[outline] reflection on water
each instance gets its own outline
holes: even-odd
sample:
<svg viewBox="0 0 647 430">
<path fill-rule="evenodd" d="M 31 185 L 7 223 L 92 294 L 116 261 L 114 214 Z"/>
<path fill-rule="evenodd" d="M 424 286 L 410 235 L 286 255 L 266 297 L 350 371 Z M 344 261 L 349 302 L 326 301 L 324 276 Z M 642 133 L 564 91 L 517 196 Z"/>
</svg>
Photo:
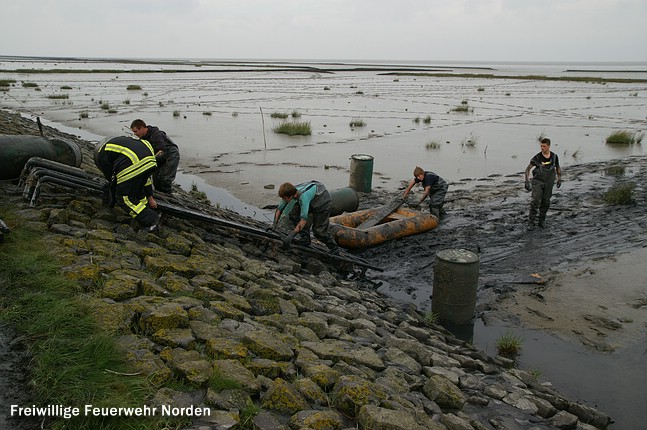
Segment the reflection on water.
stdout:
<svg viewBox="0 0 647 430">
<path fill-rule="evenodd" d="M 616 422 L 607 428 L 617 430 L 643 428 L 647 418 L 647 410 L 644 405 L 647 382 L 647 359 L 644 342 L 637 341 L 633 346 L 611 353 L 603 353 L 590 350 L 540 331 L 523 329 L 518 327 L 492 326 L 485 326 L 480 318 L 474 324 L 474 345 L 492 356 L 496 355 L 496 340 L 507 331 L 522 339 L 521 354 L 518 361 L 521 368 L 529 372 L 538 372 L 541 381 L 550 381 L 558 391 L 570 399 L 582 402 L 607 414 Z"/>
</svg>

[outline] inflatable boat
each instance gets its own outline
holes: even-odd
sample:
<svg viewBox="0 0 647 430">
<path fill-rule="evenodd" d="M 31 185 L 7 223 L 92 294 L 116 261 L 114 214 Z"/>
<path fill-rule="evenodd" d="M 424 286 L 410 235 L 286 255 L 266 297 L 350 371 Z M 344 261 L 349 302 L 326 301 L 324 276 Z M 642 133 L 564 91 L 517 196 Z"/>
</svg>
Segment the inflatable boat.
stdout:
<svg viewBox="0 0 647 430">
<path fill-rule="evenodd" d="M 379 215 L 383 208 L 376 208 L 338 215 L 330 218 L 331 231 L 337 243 L 341 246 L 347 248 L 361 248 L 373 246 L 387 241 L 428 231 L 438 226 L 438 219 L 431 214 L 399 208 L 383 217 Z M 377 222 L 369 222 L 377 216 L 379 218 Z"/>
</svg>

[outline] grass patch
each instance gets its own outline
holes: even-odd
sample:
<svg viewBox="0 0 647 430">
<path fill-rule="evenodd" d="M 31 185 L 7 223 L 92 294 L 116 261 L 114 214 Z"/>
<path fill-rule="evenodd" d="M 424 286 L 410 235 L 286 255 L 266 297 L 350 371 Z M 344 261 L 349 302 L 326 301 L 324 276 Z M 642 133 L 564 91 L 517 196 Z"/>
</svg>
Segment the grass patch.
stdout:
<svg viewBox="0 0 647 430">
<path fill-rule="evenodd" d="M 640 144 L 645 134 L 627 130 L 616 130 L 606 138 L 606 143 L 611 144 L 619 144 L 630 145 L 636 143 Z"/>
<path fill-rule="evenodd" d="M 37 83 L 29 82 L 22 82 L 22 86 L 26 88 L 37 88 L 38 86 L 38 84 Z"/>
<path fill-rule="evenodd" d="M 350 127 L 362 127 L 366 126 L 366 122 L 359 118 L 354 118 L 349 122 Z"/>
<path fill-rule="evenodd" d="M 628 182 L 624 183 L 620 183 L 613 186 L 604 193 L 603 198 L 606 203 L 610 205 L 626 205 L 633 204 L 634 200 L 633 198 L 633 194 L 636 184 L 632 182 Z"/>
<path fill-rule="evenodd" d="M 432 140 L 425 145 L 425 148 L 428 150 L 436 150 L 441 148 L 441 144 L 437 141 L 436 140 Z"/>
<path fill-rule="evenodd" d="M 273 131 L 280 134 L 286 134 L 290 136 L 299 135 L 308 136 L 306 135 L 311 135 L 311 126 L 310 122 L 298 122 L 294 123 L 290 122 L 285 122 L 274 128 Z"/>
<path fill-rule="evenodd" d="M 626 170 L 625 166 L 616 165 L 612 165 L 605 168 L 605 174 L 608 176 L 624 176 Z"/>
<path fill-rule="evenodd" d="M 52 94 L 47 96 L 49 97 L 47 98 L 52 99 L 60 100 L 63 99 L 69 99 L 69 94 Z"/>
<path fill-rule="evenodd" d="M 34 405 L 71 405 L 82 408 L 86 403 L 98 407 L 132 407 L 144 404 L 153 391 L 143 376 L 123 376 L 132 372 L 122 361 L 124 354 L 116 348 L 113 337 L 103 333 L 93 317 L 93 310 L 87 306 L 78 285 L 59 274 L 61 269 L 54 255 L 48 253 L 49 247 L 42 240 L 42 233 L 30 231 L 22 226 L 18 215 L 2 210 L 0 216 L 12 226 L 12 233 L 6 237 L 0 251 L 0 318 L 15 327 L 24 337 L 30 356 L 28 380 Z M 52 429 L 163 429 L 172 421 L 155 417 L 137 418 L 84 416 L 83 410 L 80 417 L 47 423 Z"/>
<path fill-rule="evenodd" d="M 241 409 L 239 413 L 240 417 L 240 428 L 245 430 L 249 429 L 253 429 L 257 428 L 253 423 L 255 416 L 263 409 L 252 402 L 248 402 L 248 403 L 245 407 Z"/>
<path fill-rule="evenodd" d="M 100 102 L 100 108 L 104 110 L 110 110 L 110 104 L 107 102 Z"/>
<path fill-rule="evenodd" d="M 90 118 L 89 117 L 89 113 L 87 111 L 83 111 L 79 113 L 79 118 L 84 119 Z"/>
<path fill-rule="evenodd" d="M 466 112 L 464 113 L 470 112 L 474 109 L 470 108 L 467 100 L 462 100 L 460 105 L 458 105 L 451 109 L 452 112 Z"/>
<path fill-rule="evenodd" d="M 296 119 L 301 117 L 303 115 L 297 110 L 293 110 L 291 114 L 292 118 L 294 118 Z"/>
<path fill-rule="evenodd" d="M 179 117 L 180 115 L 180 111 L 176 110 L 175 109 L 172 113 L 173 117 Z"/>
<path fill-rule="evenodd" d="M 509 331 L 507 331 L 497 339 L 496 343 L 497 353 L 503 357 L 508 358 L 514 360 L 520 355 L 522 343 L 521 338 L 515 335 Z"/>
<path fill-rule="evenodd" d="M 271 118 L 280 119 L 286 119 L 290 116 L 287 113 L 283 112 L 272 112 L 270 116 Z"/>
<path fill-rule="evenodd" d="M 134 84 L 132 84 L 127 86 L 127 90 L 131 91 L 136 90 L 142 90 L 142 87 L 140 85 Z"/>
<path fill-rule="evenodd" d="M 439 319 L 439 314 L 432 312 L 428 312 L 424 314 L 424 321 L 429 325 L 435 324 L 438 323 Z"/>
<path fill-rule="evenodd" d="M 423 123 L 426 124 L 430 124 L 431 122 L 431 118 L 429 115 L 427 116 L 423 119 Z"/>
<path fill-rule="evenodd" d="M 70 90 L 74 89 L 72 87 L 67 85 L 64 85 L 59 88 L 62 90 Z"/>
<path fill-rule="evenodd" d="M 8 87 L 16 83 L 16 81 L 12 79 L 0 79 L 0 87 Z"/>
<path fill-rule="evenodd" d="M 471 134 L 470 135 L 470 136 L 466 138 L 461 142 L 461 146 L 474 147 L 478 143 L 479 139 L 479 137 L 475 135 Z"/>
<path fill-rule="evenodd" d="M 210 111 L 206 111 L 202 113 L 204 116 L 212 116 L 212 112 Z"/>
</svg>

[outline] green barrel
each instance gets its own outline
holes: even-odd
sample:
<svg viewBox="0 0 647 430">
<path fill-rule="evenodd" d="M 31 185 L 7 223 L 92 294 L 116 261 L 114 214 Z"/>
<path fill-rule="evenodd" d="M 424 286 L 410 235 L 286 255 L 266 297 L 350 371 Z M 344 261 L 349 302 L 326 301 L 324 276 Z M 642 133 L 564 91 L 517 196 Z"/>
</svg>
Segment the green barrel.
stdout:
<svg viewBox="0 0 647 430">
<path fill-rule="evenodd" d="M 359 192 L 370 192 L 372 188 L 372 180 L 374 157 L 370 155 L 362 154 L 355 154 L 351 156 L 350 174 L 349 187 L 350 187 Z"/>
<path fill-rule="evenodd" d="M 48 139 L 44 137 L 28 135 L 2 135 L 0 138 L 0 179 L 13 179 L 18 178 L 26 162 L 33 157 L 39 157 L 76 167 L 80 167 L 82 160 L 82 155 L 78 146 L 74 143 L 59 139 Z"/>
<path fill-rule="evenodd" d="M 439 250 L 436 254 L 434 273 L 432 300 L 432 313 L 437 314 L 440 321 L 456 324 L 465 324 L 471 321 L 474 316 L 476 304 L 479 273 L 479 256 L 471 251 L 460 249 Z"/>
<path fill-rule="evenodd" d="M 345 187 L 340 189 L 329 191 L 331 198 L 331 205 L 330 216 L 334 216 L 339 215 L 345 212 L 353 212 L 357 210 L 359 206 L 359 198 L 357 192 L 353 189 L 349 187 Z"/>
</svg>

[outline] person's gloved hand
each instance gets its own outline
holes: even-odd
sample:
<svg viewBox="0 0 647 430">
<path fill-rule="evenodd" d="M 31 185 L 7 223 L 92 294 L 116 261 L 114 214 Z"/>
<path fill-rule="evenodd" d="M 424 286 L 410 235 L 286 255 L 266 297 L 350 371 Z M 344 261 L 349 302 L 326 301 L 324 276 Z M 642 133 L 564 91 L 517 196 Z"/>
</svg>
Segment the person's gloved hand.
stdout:
<svg viewBox="0 0 647 430">
<path fill-rule="evenodd" d="M 104 185 L 102 190 L 103 192 L 103 201 L 104 205 L 110 208 L 114 208 L 116 201 L 116 182 L 114 180 Z"/>
<path fill-rule="evenodd" d="M 291 233 L 286 236 L 283 240 L 281 247 L 282 249 L 286 250 L 290 249 L 291 245 L 291 243 L 296 233 L 297 232 L 293 231 Z"/>
<path fill-rule="evenodd" d="M 560 188 L 562 183 L 561 179 L 562 178 L 558 179 L 556 184 L 557 188 Z"/>
<path fill-rule="evenodd" d="M 530 180 L 528 179 L 525 180 L 525 184 L 524 186 L 527 191 L 531 191 L 532 187 L 531 186 Z"/>
</svg>

